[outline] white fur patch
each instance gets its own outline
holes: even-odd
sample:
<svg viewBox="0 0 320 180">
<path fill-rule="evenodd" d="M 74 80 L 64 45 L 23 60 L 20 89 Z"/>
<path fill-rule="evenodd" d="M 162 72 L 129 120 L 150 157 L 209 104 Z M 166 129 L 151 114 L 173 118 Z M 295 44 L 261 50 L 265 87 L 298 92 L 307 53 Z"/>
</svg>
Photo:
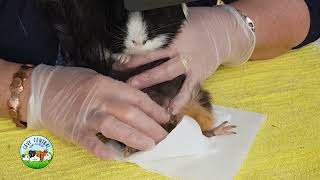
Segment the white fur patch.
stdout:
<svg viewBox="0 0 320 180">
<path fill-rule="evenodd" d="M 182 5 L 183 12 L 187 20 L 189 13 L 188 8 L 186 4 L 184 2 Z"/>
<path fill-rule="evenodd" d="M 127 31 L 128 33 L 126 38 L 124 42 L 125 47 L 124 53 L 134 55 L 139 54 L 143 54 L 157 49 L 161 47 L 165 44 L 167 43 L 167 39 L 168 39 L 167 35 L 163 34 L 156 37 L 152 39 L 148 39 L 147 26 L 146 22 L 143 19 L 141 12 L 134 12 L 129 15 L 129 18 L 127 26 Z"/>
<path fill-rule="evenodd" d="M 127 33 L 128 31 L 127 38 L 125 44 L 126 46 L 127 44 L 130 48 L 133 43 L 131 44 L 132 41 L 134 41 L 140 44 L 147 40 L 148 36 L 147 35 L 147 26 L 145 22 L 143 20 L 142 16 L 140 12 L 134 12 L 129 15 L 129 18 L 127 26 Z"/>
</svg>

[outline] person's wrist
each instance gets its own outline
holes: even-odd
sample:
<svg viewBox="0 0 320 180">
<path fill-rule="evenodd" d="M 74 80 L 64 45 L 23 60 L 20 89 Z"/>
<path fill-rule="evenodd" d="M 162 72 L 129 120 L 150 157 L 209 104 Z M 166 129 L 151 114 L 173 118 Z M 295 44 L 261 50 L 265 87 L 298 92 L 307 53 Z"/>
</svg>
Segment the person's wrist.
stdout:
<svg viewBox="0 0 320 180">
<path fill-rule="evenodd" d="M 53 76 L 52 73 L 60 67 L 58 67 L 41 64 L 33 68 L 29 75 L 29 78 L 27 83 L 26 84 L 28 90 L 27 91 L 24 98 L 24 116 L 27 117 L 23 120 L 27 120 L 27 128 L 30 130 L 42 129 L 43 127 L 41 120 L 42 103 L 44 91 L 45 90 L 47 85 L 48 85 L 48 80 Z"/>
<path fill-rule="evenodd" d="M 230 43 L 230 53 L 227 53 L 226 57 L 222 59 L 221 64 L 225 66 L 229 66 L 231 67 L 238 66 L 243 64 L 249 60 L 254 50 L 256 41 L 255 32 L 254 22 L 250 18 L 246 16 L 240 11 L 234 7 L 227 5 L 220 6 L 228 13 L 228 20 L 230 21 L 229 26 L 227 30 L 228 31 L 227 35 L 232 35 Z"/>
</svg>

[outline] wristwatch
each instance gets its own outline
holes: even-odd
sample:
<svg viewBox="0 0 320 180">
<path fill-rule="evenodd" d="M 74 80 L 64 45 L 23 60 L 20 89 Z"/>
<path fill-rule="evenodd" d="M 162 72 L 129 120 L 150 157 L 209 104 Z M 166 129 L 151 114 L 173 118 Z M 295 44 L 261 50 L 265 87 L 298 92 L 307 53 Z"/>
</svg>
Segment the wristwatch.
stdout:
<svg viewBox="0 0 320 180">
<path fill-rule="evenodd" d="M 239 13 L 242 17 L 242 18 L 244 21 L 249 27 L 254 33 L 255 31 L 255 26 L 253 21 L 241 11 L 239 9 L 235 8 Z"/>
</svg>

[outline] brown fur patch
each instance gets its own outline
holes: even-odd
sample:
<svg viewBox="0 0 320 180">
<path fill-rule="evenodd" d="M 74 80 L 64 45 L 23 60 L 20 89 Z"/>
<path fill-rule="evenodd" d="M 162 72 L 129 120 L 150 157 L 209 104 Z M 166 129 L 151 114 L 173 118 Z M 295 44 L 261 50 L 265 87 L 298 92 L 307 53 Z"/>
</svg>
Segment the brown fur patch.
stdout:
<svg viewBox="0 0 320 180">
<path fill-rule="evenodd" d="M 213 123 L 214 117 L 212 112 L 210 111 L 205 107 L 201 105 L 199 101 L 192 101 L 187 104 L 184 109 L 180 116 L 185 115 L 187 115 L 191 117 L 196 121 L 197 121 L 202 131 L 206 131 L 212 129 L 213 127 Z"/>
<path fill-rule="evenodd" d="M 184 115 L 187 115 L 191 117 L 196 121 L 197 121 L 200 126 L 202 131 L 206 131 L 212 129 L 213 127 L 214 116 L 212 112 L 211 98 L 209 93 L 203 89 L 202 89 L 200 85 L 199 85 L 192 91 L 192 96 L 190 100 L 184 107 L 181 113 L 180 113 L 175 117 L 175 121 L 180 121 Z"/>
</svg>

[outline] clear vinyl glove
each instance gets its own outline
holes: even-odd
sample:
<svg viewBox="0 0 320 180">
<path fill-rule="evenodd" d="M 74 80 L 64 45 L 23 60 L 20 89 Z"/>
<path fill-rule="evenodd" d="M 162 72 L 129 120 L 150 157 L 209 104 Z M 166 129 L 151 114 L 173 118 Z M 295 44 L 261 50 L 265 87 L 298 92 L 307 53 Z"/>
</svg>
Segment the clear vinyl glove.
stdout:
<svg viewBox="0 0 320 180">
<path fill-rule="evenodd" d="M 113 67 L 118 70 L 125 70 L 137 67 L 144 64 L 161 59 L 169 58 L 170 60 L 159 66 L 129 79 L 128 83 L 132 86 L 140 89 L 173 79 L 178 76 L 185 73 L 187 77 L 179 94 L 171 101 L 170 106 L 172 114 L 177 114 L 183 107 L 190 98 L 192 90 L 196 85 L 202 82 L 215 71 L 220 65 L 233 66 L 237 66 L 246 62 L 250 57 L 254 49 L 255 43 L 255 34 L 246 23 L 238 11 L 234 8 L 230 6 L 224 5 L 225 6 L 205 7 L 193 7 L 189 9 L 189 16 L 187 22 L 180 33 L 169 48 L 148 53 L 144 55 L 132 57 L 128 63 Z"/>
<path fill-rule="evenodd" d="M 113 159 L 115 154 L 112 149 L 103 143 L 97 138 L 96 133 L 101 132 L 105 137 L 119 141 L 129 146 L 141 150 L 151 149 L 155 144 L 165 138 L 167 132 L 159 125 L 169 121 L 169 116 L 164 109 L 151 100 L 146 94 L 121 82 L 109 78 L 101 75 L 89 69 L 76 67 L 56 67 L 44 65 L 39 65 L 33 71 L 31 77 L 31 95 L 29 99 L 27 117 L 28 129 L 46 129 L 52 132 L 53 134 L 81 145 L 97 156 L 103 159 Z"/>
</svg>

